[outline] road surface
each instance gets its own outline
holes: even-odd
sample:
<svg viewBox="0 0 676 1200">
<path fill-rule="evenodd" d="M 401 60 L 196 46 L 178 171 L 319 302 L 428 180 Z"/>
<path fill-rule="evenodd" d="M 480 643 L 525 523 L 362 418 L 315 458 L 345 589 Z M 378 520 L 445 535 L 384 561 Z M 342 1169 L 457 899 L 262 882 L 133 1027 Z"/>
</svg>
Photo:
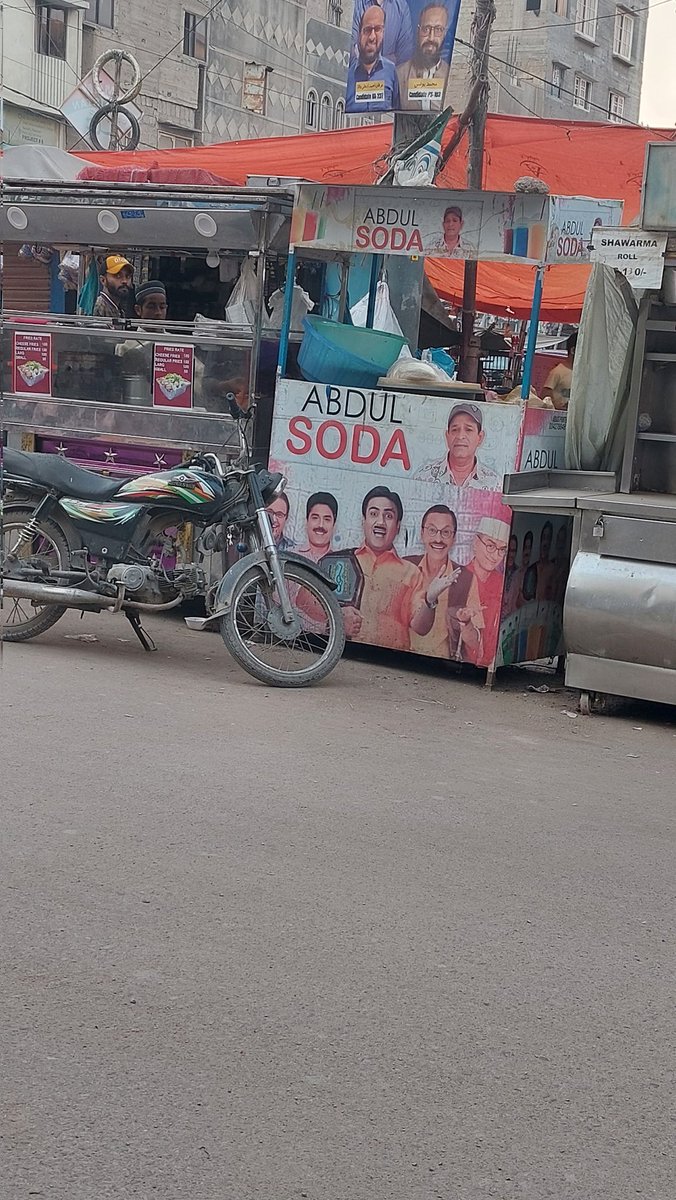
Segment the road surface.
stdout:
<svg viewBox="0 0 676 1200">
<path fill-rule="evenodd" d="M 528 693 L 531 676 L 514 671 L 507 691 L 485 692 L 475 680 L 417 671 L 413 661 L 363 655 L 345 662 L 321 688 L 297 693 L 269 690 L 244 676 L 213 634 L 192 634 L 167 619 L 150 623 L 161 651 L 145 656 L 121 618 L 68 616 L 42 639 L 23 647 L 5 646 L 0 675 L 2 749 L 1 1198 L 58 1200 L 546 1200 L 669 1200 L 674 1194 L 674 821 L 675 714 L 634 704 L 609 717 L 578 718 L 567 692 Z"/>
</svg>

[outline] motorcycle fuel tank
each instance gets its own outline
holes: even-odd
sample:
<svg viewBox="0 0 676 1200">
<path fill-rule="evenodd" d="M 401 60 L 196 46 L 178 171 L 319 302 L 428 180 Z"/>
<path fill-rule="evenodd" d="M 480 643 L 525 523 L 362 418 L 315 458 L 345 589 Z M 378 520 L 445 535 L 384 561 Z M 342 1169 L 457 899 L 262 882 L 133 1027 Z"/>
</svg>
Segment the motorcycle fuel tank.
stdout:
<svg viewBox="0 0 676 1200">
<path fill-rule="evenodd" d="M 188 511 L 215 509 L 224 501 L 224 489 L 221 480 L 216 476 L 192 467 L 178 468 L 142 475 L 123 484 L 113 499 L 129 503 L 176 508 L 181 508 Z"/>
</svg>

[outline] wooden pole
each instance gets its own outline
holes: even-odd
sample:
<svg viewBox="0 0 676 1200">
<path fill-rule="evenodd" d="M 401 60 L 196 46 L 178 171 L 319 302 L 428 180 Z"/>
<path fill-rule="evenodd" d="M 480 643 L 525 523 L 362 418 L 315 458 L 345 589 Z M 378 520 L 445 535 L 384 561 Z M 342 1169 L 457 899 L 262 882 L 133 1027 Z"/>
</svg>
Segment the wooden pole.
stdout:
<svg viewBox="0 0 676 1200">
<path fill-rule="evenodd" d="M 477 92 L 476 102 L 470 121 L 470 140 L 467 179 L 468 190 L 481 190 L 483 185 L 483 161 L 485 129 L 490 89 L 487 68 L 491 29 L 496 13 L 494 0 L 477 0 L 470 37 L 473 52 L 470 67 L 470 82 L 472 93 Z M 476 306 L 477 262 L 467 260 L 465 264 L 463 298 L 461 355 L 459 377 L 467 382 L 478 382 L 479 360 L 480 343 L 474 332 Z"/>
</svg>

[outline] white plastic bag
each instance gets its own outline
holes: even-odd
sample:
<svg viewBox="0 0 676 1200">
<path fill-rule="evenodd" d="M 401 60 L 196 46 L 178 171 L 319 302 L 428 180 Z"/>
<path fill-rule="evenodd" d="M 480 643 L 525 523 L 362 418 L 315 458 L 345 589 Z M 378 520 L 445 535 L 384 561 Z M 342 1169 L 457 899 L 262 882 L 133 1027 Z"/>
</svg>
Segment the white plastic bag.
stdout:
<svg viewBox="0 0 676 1200">
<path fill-rule="evenodd" d="M 258 291 L 257 276 L 252 262 L 248 257 L 244 262 L 238 279 L 234 287 L 225 309 L 225 317 L 228 324 L 252 328 L 255 322 Z"/>
<path fill-rule="evenodd" d="M 295 332 L 303 330 L 303 319 L 315 306 L 307 292 L 297 284 L 294 284 L 292 301 L 290 330 Z M 270 315 L 265 323 L 268 328 L 279 330 L 282 324 L 284 304 L 284 293 L 283 289 L 279 289 L 270 296 L 269 303 L 271 311 Z"/>
<path fill-rule="evenodd" d="M 373 329 L 402 336 L 403 332 L 391 304 L 388 284 L 383 280 L 377 283 L 377 288 L 374 314 Z M 354 325 L 362 327 L 366 326 L 368 307 L 368 293 L 351 308 L 350 313 Z"/>
</svg>

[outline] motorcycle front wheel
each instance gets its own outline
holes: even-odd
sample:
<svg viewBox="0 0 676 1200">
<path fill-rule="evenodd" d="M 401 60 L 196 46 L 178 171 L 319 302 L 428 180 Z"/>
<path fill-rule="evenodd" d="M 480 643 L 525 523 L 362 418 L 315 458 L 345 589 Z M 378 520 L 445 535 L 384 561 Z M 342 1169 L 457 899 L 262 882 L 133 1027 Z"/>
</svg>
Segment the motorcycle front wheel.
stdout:
<svg viewBox="0 0 676 1200">
<path fill-rule="evenodd" d="M 292 627 L 285 625 L 277 591 L 261 565 L 257 564 L 243 574 L 235 586 L 228 613 L 221 620 L 221 632 L 226 647 L 238 663 L 256 679 L 271 686 L 286 687 L 304 687 L 321 681 L 334 669 L 343 654 L 345 638 L 341 609 L 332 591 L 311 572 L 296 563 L 283 561 L 282 565 L 294 616 Z"/>
</svg>

